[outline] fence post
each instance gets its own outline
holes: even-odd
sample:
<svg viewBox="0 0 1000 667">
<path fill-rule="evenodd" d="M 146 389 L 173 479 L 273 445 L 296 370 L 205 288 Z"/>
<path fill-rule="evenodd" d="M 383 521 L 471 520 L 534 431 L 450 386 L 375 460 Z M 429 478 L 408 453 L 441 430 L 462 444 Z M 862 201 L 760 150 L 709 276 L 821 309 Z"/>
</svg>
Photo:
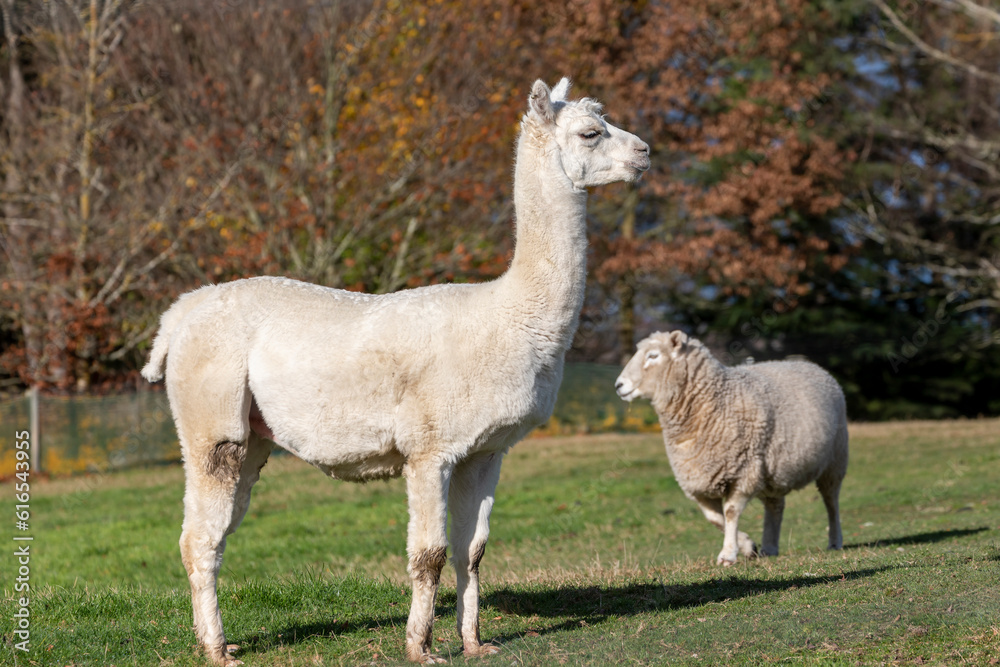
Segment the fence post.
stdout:
<svg viewBox="0 0 1000 667">
<path fill-rule="evenodd" d="M 37 386 L 33 386 L 29 391 L 29 413 L 30 445 L 30 468 L 33 473 L 41 472 L 41 444 L 39 398 L 39 391 Z"/>
</svg>

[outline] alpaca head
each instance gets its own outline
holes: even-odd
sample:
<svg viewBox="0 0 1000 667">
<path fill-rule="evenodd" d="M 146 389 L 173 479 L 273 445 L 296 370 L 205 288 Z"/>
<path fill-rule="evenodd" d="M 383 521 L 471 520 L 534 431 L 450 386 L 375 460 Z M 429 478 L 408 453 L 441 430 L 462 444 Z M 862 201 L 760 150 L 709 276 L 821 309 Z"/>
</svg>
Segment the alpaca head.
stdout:
<svg viewBox="0 0 1000 667">
<path fill-rule="evenodd" d="M 587 98 L 571 101 L 566 99 L 570 86 L 570 79 L 564 78 L 551 91 L 541 79 L 535 82 L 529 100 L 529 110 L 525 120 L 536 134 L 544 136 L 543 141 L 557 146 L 563 169 L 575 188 L 580 189 L 620 181 L 635 182 L 650 165 L 648 145 L 637 137 L 608 123 L 601 115 L 602 105 Z"/>
</svg>

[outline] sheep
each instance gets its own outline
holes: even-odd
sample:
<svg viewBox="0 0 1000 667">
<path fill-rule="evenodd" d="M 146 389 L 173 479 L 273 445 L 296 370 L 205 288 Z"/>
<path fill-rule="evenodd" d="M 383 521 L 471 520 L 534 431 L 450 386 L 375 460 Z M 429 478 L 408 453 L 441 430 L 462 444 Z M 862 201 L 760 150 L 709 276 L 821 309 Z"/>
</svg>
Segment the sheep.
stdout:
<svg viewBox="0 0 1000 667">
<path fill-rule="evenodd" d="M 619 181 L 636 181 L 650 166 L 648 146 L 635 136 L 607 123 L 594 100 L 567 100 L 568 78 L 551 90 L 541 79 L 533 84 L 517 145 L 514 181 L 516 236 L 514 255 L 506 274 L 491 282 L 431 286 L 382 295 L 359 294 L 277 277 L 260 277 L 204 287 L 181 297 L 164 315 L 143 375 L 152 382 L 164 377 L 184 460 L 186 482 L 184 522 L 180 542 L 182 559 L 190 579 L 196 638 L 216 664 L 236 664 L 224 635 L 216 589 L 226 538 L 236 530 L 247 511 L 251 490 L 275 443 L 337 479 L 354 481 L 405 476 L 410 515 L 406 539 L 413 599 L 406 629 L 406 658 L 421 663 L 444 662 L 431 652 L 436 593 L 450 537 L 457 582 L 457 624 L 466 655 L 486 655 L 500 650 L 479 640 L 479 566 L 484 553 L 501 461 L 510 447 L 550 416 L 584 297 L 587 251 L 586 220 L 587 187 Z"/>
<path fill-rule="evenodd" d="M 826 507 L 829 522 L 828 549 L 839 550 L 843 545 L 839 514 L 839 491 L 848 466 L 848 437 L 845 398 L 835 378 L 818 366 L 808 361 L 778 361 L 727 367 L 720 363 L 701 342 L 680 331 L 654 333 L 638 344 L 638 349 L 616 381 L 616 392 L 625 401 L 648 397 L 659 416 L 668 458 L 680 486 L 687 496 L 698 503 L 706 518 L 724 532 L 723 546 L 716 563 L 729 566 L 737 561 L 737 551 L 750 558 L 758 556 L 757 545 L 737 527 L 741 512 L 752 497 L 760 497 L 765 507 L 762 555 L 778 556 L 780 530 L 786 494 L 815 481 Z"/>
</svg>

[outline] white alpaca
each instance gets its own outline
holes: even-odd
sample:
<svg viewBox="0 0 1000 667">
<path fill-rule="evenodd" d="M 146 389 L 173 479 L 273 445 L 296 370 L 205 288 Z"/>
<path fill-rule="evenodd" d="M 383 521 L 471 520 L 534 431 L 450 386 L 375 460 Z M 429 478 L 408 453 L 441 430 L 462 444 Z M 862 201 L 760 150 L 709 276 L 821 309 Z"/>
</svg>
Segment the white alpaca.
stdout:
<svg viewBox="0 0 1000 667">
<path fill-rule="evenodd" d="M 180 547 L 191 585 L 196 636 L 216 663 L 232 664 L 223 631 L 215 587 L 227 536 L 236 530 L 247 510 L 251 489 L 272 448 L 272 441 L 337 478 L 356 481 L 405 475 L 409 501 L 408 552 L 413 594 L 406 634 L 406 658 L 426 663 L 442 661 L 431 653 L 434 602 L 448 542 L 446 516 L 451 511 L 450 537 L 456 571 L 458 628 L 466 654 L 494 653 L 498 648 L 479 642 L 479 567 L 489 532 L 489 518 L 503 454 L 526 434 L 550 416 L 562 376 L 564 355 L 576 327 L 584 293 L 586 261 L 586 187 L 636 179 L 649 167 L 647 144 L 602 120 L 599 105 L 591 100 L 566 101 L 570 81 L 564 78 L 552 92 L 541 80 L 534 83 L 517 146 L 514 192 L 517 238 L 513 261 L 504 276 L 490 283 L 426 287 L 385 295 L 362 295 L 280 278 L 257 278 L 202 288 L 181 297 L 164 315 L 144 376 L 152 382 L 165 376 L 186 470 L 185 516 Z"/>
</svg>

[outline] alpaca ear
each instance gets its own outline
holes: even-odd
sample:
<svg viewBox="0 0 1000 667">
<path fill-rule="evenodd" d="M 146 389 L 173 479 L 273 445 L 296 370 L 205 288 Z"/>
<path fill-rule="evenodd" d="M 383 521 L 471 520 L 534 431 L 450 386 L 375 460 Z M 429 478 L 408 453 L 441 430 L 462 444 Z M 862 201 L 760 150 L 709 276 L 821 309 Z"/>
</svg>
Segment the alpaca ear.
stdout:
<svg viewBox="0 0 1000 667">
<path fill-rule="evenodd" d="M 552 89 L 550 97 L 552 102 L 563 102 L 567 101 L 570 88 L 571 88 L 571 80 L 567 77 L 563 77 L 556 86 Z"/>
<path fill-rule="evenodd" d="M 666 346 L 672 359 L 676 359 L 679 358 L 680 354 L 686 351 L 688 340 L 688 336 L 682 331 L 674 331 L 669 334 Z"/>
<path fill-rule="evenodd" d="M 540 79 L 534 83 L 529 99 L 529 113 L 533 113 L 546 123 L 553 123 L 555 118 L 555 113 L 550 95 L 550 90 L 546 84 Z"/>
</svg>

